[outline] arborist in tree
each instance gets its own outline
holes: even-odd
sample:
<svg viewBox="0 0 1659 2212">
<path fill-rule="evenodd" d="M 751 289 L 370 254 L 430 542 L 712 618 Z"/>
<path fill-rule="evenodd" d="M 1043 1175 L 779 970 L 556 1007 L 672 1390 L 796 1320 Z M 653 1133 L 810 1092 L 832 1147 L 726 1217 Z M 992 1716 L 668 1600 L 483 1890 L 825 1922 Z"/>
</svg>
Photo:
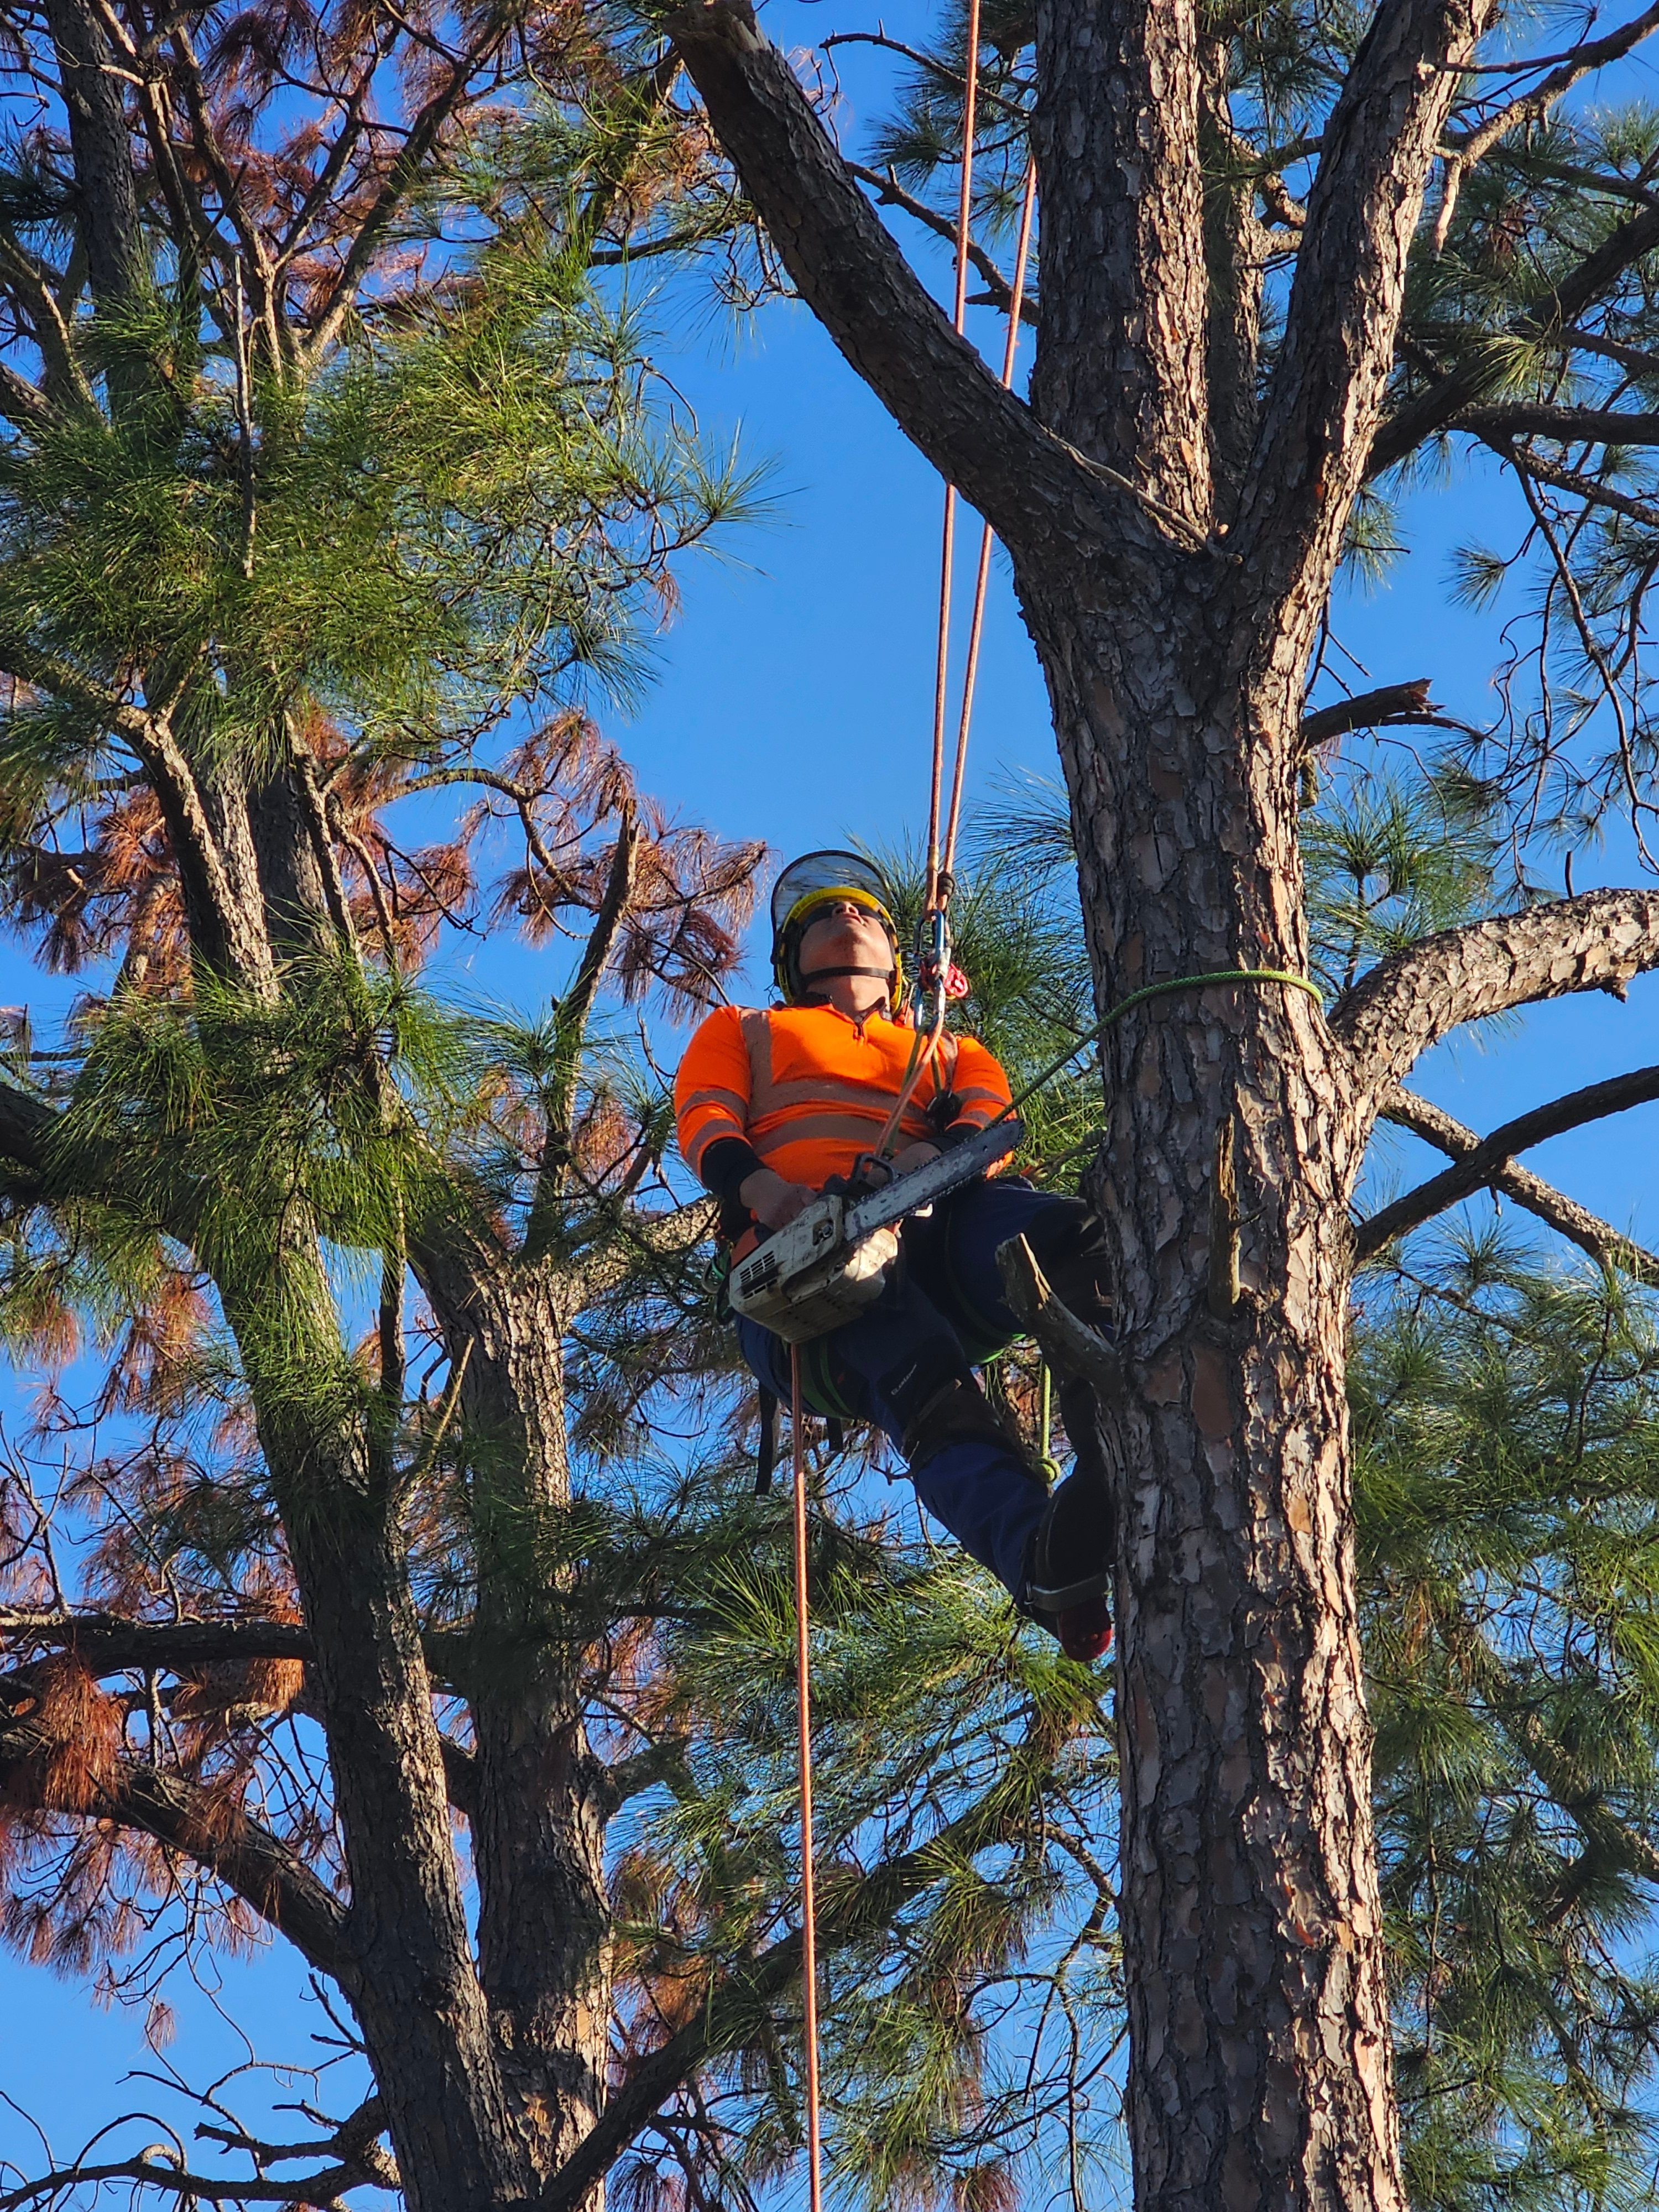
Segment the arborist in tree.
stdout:
<svg viewBox="0 0 1659 2212">
<path fill-rule="evenodd" d="M 902 1450 L 921 1503 L 1076 1659 L 1092 1660 L 1110 1647 L 1111 1511 L 1093 1391 L 1086 1382 L 1063 1382 L 1059 1404 L 1076 1459 L 1073 1473 L 1051 1492 L 1015 1432 L 988 1401 L 972 1370 L 1020 1333 L 1005 1300 L 995 1255 L 1004 1242 L 1023 1235 L 1055 1292 L 1083 1322 L 1109 1327 L 1099 1226 L 1081 1200 L 1039 1192 L 1017 1174 L 975 1180 L 903 1224 L 901 1252 L 873 1304 L 801 1349 L 804 1395 L 820 1413 L 877 1422 Z M 896 930 L 877 872 L 855 854 L 811 853 L 785 868 L 773 893 L 773 969 L 783 1003 L 764 1011 L 724 1006 L 704 1020 L 688 1047 L 675 1083 L 678 1139 L 684 1158 L 720 1203 L 727 1238 L 766 1237 L 796 1218 L 831 1179 L 865 1176 L 912 1064 L 917 1033 L 904 1009 Z M 924 1066 L 897 1126 L 890 1170 L 900 1176 L 976 1134 L 1009 1106 L 1009 1082 L 994 1056 L 975 1038 L 945 1032 Z M 738 1315 L 738 1342 L 763 1387 L 787 1401 L 790 1347 L 775 1333 Z"/>
</svg>

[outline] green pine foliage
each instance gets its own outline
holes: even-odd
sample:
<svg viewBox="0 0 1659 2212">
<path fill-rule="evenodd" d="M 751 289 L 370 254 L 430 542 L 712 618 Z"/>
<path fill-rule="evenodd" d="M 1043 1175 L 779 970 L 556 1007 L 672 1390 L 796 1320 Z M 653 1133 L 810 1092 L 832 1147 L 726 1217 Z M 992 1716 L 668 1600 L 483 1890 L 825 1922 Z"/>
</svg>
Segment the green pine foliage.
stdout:
<svg viewBox="0 0 1659 2212">
<path fill-rule="evenodd" d="M 1659 1967 L 1651 1949 L 1659 1798 L 1659 1317 L 1650 1297 L 1612 1277 L 1555 1264 L 1494 1231 L 1409 1257 L 1372 1290 L 1352 1364 L 1358 1536 L 1376 1751 L 1375 1790 L 1396 1997 L 1397 2062 L 1412 2203 L 1419 2212 L 1589 2212 L 1652 2203 Z"/>
<path fill-rule="evenodd" d="M 0 626 L 29 633 L 41 651 L 111 682 L 129 665 L 176 672 L 197 743 L 255 760 L 279 743 L 283 718 L 309 702 L 362 733 L 362 757 L 417 760 L 497 718 L 507 701 L 545 699 L 576 670 L 613 687 L 625 679 L 660 611 L 668 558 L 740 512 L 751 487 L 728 458 L 711 459 L 659 406 L 638 333 L 545 258 L 500 246 L 484 252 L 469 279 L 380 330 L 366 329 L 299 392 L 258 376 L 243 394 L 211 362 L 164 417 L 127 425 L 90 416 L 0 445 Z M 108 743 L 52 708 L 8 715 L 3 768 L 11 806 L 65 781 L 83 796 L 108 760 Z"/>
<path fill-rule="evenodd" d="M 1303 817 L 1302 850 L 1312 951 L 1311 973 L 1331 1000 L 1352 987 L 1367 967 L 1424 936 L 1511 907 L 1514 886 L 1506 878 L 1501 835 L 1491 794 L 1452 759 L 1437 761 L 1428 773 L 1408 778 L 1361 755 L 1334 764 L 1324 781 L 1318 805 Z"/>
</svg>

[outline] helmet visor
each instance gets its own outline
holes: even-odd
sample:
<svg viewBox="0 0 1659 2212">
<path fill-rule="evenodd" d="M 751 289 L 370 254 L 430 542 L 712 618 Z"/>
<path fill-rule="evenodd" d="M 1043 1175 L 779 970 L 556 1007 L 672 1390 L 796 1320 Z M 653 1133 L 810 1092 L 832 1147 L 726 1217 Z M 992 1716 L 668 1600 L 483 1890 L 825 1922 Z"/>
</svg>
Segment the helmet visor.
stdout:
<svg viewBox="0 0 1659 2212">
<path fill-rule="evenodd" d="M 816 904 L 834 896 L 850 897 L 891 923 L 885 887 L 875 867 L 854 853 L 832 849 L 811 853 L 791 862 L 780 874 L 771 896 L 771 914 L 775 934 L 780 934 Z"/>
</svg>

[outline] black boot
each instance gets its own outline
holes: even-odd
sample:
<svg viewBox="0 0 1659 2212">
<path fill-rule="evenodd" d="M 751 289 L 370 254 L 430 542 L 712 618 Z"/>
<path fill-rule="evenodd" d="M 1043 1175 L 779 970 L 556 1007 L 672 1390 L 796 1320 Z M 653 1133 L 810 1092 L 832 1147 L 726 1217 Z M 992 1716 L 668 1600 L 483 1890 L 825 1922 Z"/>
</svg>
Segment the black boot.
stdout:
<svg viewBox="0 0 1659 2212">
<path fill-rule="evenodd" d="M 1115 1548 L 1110 1493 L 1080 1462 L 1054 1491 L 1031 1539 L 1021 1607 L 1054 1635 L 1068 1657 L 1087 1664 L 1109 1652 L 1114 1639 L 1109 1604 Z"/>
</svg>

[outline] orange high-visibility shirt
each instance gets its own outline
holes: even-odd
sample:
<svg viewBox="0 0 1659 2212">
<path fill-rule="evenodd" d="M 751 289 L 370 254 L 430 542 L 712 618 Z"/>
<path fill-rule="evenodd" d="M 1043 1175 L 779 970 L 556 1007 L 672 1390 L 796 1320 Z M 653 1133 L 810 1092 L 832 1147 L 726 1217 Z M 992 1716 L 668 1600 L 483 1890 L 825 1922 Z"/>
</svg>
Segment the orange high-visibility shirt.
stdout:
<svg viewBox="0 0 1659 2212">
<path fill-rule="evenodd" d="M 875 1013 L 859 1022 L 828 1006 L 765 1009 L 720 1008 L 700 1024 L 680 1064 L 674 1089 L 679 1147 L 695 1174 L 711 1145 L 731 1137 L 745 1140 L 766 1166 L 793 1182 L 819 1188 L 830 1176 L 848 1174 L 860 1154 L 872 1151 L 901 1088 L 916 1032 Z M 924 1068 L 900 1122 L 902 1143 L 936 1139 L 941 1131 L 927 1111 L 940 1097 L 953 1096 L 951 1125 L 983 1127 L 1010 1102 L 1008 1080 L 994 1056 L 977 1039 L 945 1034 L 932 1062 Z"/>
</svg>

